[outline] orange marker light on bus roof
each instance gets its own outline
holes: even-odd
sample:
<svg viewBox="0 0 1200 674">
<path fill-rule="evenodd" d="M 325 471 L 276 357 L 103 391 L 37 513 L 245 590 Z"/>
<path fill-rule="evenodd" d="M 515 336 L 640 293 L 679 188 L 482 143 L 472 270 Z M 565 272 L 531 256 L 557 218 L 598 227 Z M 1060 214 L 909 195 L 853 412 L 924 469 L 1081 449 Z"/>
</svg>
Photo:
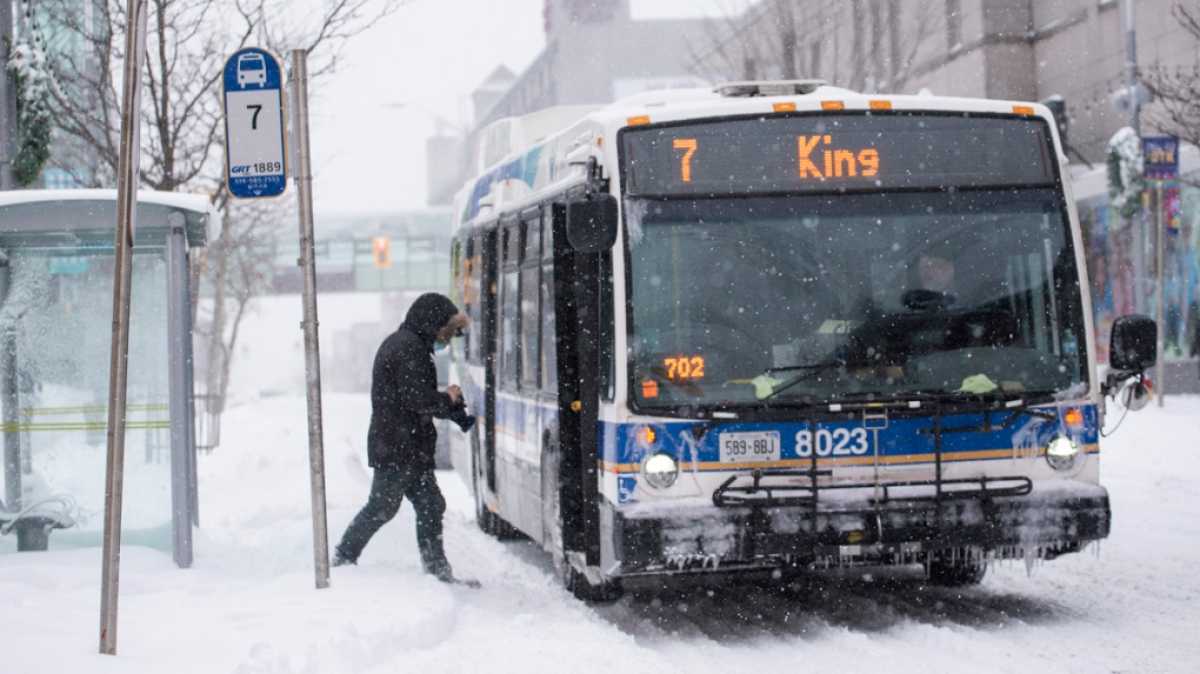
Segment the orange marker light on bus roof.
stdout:
<svg viewBox="0 0 1200 674">
<path fill-rule="evenodd" d="M 644 380 L 642 383 L 642 397 L 648 399 L 657 398 L 659 394 L 659 386 L 657 381 L 653 380 Z"/>
<path fill-rule="evenodd" d="M 875 99 L 869 101 L 869 108 L 872 110 L 892 110 L 892 104 L 889 100 Z"/>
<path fill-rule="evenodd" d="M 1080 428 L 1084 422 L 1084 416 L 1081 410 L 1077 408 L 1068 408 L 1064 415 L 1064 421 L 1069 428 L 1076 429 Z"/>
<path fill-rule="evenodd" d="M 839 100 L 827 100 L 821 102 L 821 106 L 822 110 L 831 111 L 837 111 L 844 110 L 845 106 L 844 102 Z"/>
<path fill-rule="evenodd" d="M 777 113 L 794 112 L 796 111 L 796 104 L 792 102 L 781 102 L 773 104 L 773 111 Z"/>
<path fill-rule="evenodd" d="M 1018 115 L 1033 116 L 1035 112 L 1032 106 L 1016 105 L 1013 108 L 1013 113 Z"/>
<path fill-rule="evenodd" d="M 648 125 L 651 121 L 649 115 L 641 115 L 627 118 L 627 125 L 631 126 L 635 126 Z"/>
</svg>

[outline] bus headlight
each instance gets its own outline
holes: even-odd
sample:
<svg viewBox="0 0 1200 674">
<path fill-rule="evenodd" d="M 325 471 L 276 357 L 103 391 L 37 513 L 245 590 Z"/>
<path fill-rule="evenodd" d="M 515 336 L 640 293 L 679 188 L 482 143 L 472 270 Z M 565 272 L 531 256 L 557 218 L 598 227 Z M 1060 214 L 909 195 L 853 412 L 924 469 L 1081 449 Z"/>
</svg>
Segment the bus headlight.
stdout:
<svg viewBox="0 0 1200 674">
<path fill-rule="evenodd" d="M 1056 470 L 1066 470 L 1072 468 L 1080 451 L 1079 445 L 1070 439 L 1064 436 L 1058 436 L 1049 443 L 1046 450 L 1046 457 L 1049 464 Z"/>
<path fill-rule="evenodd" d="M 672 486 L 678 478 L 679 471 L 677 461 L 672 457 L 663 453 L 657 453 L 646 459 L 641 467 L 643 475 L 649 485 L 657 489 L 666 489 Z"/>
</svg>

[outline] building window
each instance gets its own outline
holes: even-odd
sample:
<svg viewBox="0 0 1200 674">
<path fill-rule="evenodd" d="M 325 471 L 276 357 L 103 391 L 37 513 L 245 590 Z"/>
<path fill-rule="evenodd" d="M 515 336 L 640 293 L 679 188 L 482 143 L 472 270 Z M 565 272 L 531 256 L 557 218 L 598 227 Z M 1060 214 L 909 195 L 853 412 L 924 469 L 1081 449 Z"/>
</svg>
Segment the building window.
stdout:
<svg viewBox="0 0 1200 674">
<path fill-rule="evenodd" d="M 962 34 L 962 23 L 961 0 L 946 0 L 945 5 L 947 40 L 948 49 L 952 51 L 961 47 L 963 39 Z"/>
</svg>

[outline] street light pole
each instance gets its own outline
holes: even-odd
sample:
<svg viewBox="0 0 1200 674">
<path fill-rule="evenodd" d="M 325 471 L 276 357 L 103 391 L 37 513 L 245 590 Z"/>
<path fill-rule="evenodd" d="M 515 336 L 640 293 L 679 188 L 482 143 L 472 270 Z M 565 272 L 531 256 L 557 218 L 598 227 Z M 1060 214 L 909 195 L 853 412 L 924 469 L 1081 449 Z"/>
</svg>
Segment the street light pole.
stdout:
<svg viewBox="0 0 1200 674">
<path fill-rule="evenodd" d="M 1125 34 L 1125 67 L 1127 82 L 1127 99 L 1130 116 L 1130 125 L 1140 141 L 1141 137 L 1140 124 L 1140 101 L 1138 93 L 1139 86 L 1137 66 L 1136 46 L 1135 9 L 1134 0 L 1122 0 L 1121 8 L 1123 29 Z M 1146 242 L 1146 226 L 1143 218 L 1137 218 L 1136 230 L 1136 240 L 1133 249 L 1134 283 L 1134 310 L 1142 314 L 1146 303 L 1145 292 L 1147 279 Z"/>
<path fill-rule="evenodd" d="M 1130 111 L 1130 125 L 1140 137 L 1140 101 L 1137 94 L 1139 81 L 1137 69 L 1136 46 L 1135 11 L 1134 0 L 1122 0 L 1122 14 L 1125 34 L 1126 58 L 1125 66 L 1127 81 Z"/>
</svg>

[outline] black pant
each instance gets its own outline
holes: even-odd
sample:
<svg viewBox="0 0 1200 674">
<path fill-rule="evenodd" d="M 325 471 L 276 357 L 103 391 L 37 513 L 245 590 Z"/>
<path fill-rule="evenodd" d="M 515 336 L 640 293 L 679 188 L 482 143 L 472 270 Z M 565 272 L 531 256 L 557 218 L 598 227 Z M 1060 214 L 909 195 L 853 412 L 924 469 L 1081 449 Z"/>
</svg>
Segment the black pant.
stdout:
<svg viewBox="0 0 1200 674">
<path fill-rule="evenodd" d="M 397 514 L 404 496 L 412 502 L 416 512 L 416 533 L 423 563 L 428 569 L 431 564 L 445 563 L 442 519 L 445 509 L 445 503 L 432 469 L 392 468 L 376 468 L 368 502 L 351 522 L 337 548 L 337 555 L 348 561 L 355 562 L 373 535 Z"/>
</svg>

